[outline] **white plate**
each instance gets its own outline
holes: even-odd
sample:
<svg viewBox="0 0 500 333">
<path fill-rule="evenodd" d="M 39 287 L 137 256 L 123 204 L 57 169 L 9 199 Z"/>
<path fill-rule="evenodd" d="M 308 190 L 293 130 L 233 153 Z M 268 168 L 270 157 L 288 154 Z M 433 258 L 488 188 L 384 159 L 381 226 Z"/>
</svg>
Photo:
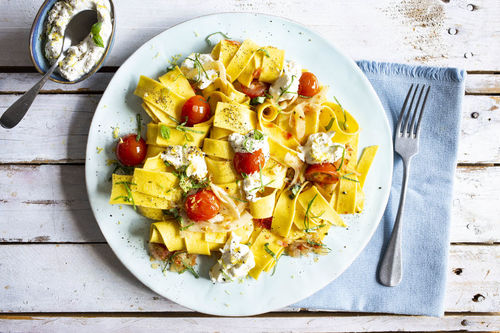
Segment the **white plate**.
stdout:
<svg viewBox="0 0 500 333">
<path fill-rule="evenodd" d="M 388 198 L 392 173 L 392 141 L 387 119 L 383 107 L 369 82 L 353 61 L 344 55 L 335 47 L 317 34 L 298 24 L 281 18 L 257 14 L 237 13 L 227 13 L 205 16 L 174 26 L 144 44 L 117 71 L 101 99 L 94 116 L 89 133 L 86 157 L 86 183 L 92 210 L 107 241 L 119 259 L 139 280 L 159 294 L 186 307 L 208 314 L 238 316 L 259 314 L 284 307 L 311 295 L 339 276 L 354 260 L 369 241 L 381 218 Z M 107 160 L 115 158 L 113 151 L 116 143 L 112 135 L 113 127 L 119 126 L 121 135 L 136 131 L 135 114 L 142 111 L 140 99 L 133 95 L 140 74 L 155 78 L 166 71 L 170 57 L 180 53 L 185 57 L 194 51 L 206 53 L 209 49 L 204 38 L 209 34 L 218 31 L 226 32 L 231 38 L 241 40 L 249 38 L 261 45 L 273 45 L 285 50 L 287 59 L 293 59 L 318 76 L 320 82 L 330 86 L 329 98 L 336 96 L 358 121 L 362 130 L 360 136 L 360 146 L 379 145 L 379 150 L 365 185 L 366 200 L 364 213 L 357 217 L 348 219 L 349 228 L 345 229 L 333 227 L 326 239 L 326 243 L 333 250 L 328 255 L 319 257 L 317 261 L 311 257 L 296 259 L 285 256 L 281 258 L 274 275 L 263 273 L 258 281 L 249 278 L 244 283 L 221 284 L 213 285 L 208 278 L 208 270 L 213 261 L 206 259 L 200 261 L 199 267 L 201 278 L 195 279 L 190 273 L 180 274 L 169 272 L 165 277 L 159 269 L 153 269 L 146 249 L 150 223 L 127 206 L 108 205 L 111 185 L 109 179 L 112 168 L 106 164 Z M 104 151 L 99 154 L 96 147 L 103 147 Z"/>
</svg>

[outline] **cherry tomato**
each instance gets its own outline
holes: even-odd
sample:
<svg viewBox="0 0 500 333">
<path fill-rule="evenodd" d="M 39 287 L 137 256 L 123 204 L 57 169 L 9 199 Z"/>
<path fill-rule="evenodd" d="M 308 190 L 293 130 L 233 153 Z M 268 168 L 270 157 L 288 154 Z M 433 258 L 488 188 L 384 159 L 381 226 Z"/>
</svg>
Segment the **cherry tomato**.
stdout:
<svg viewBox="0 0 500 333">
<path fill-rule="evenodd" d="M 195 95 L 187 100 L 182 107 L 181 120 L 183 122 L 187 120 L 187 126 L 192 126 L 196 124 L 204 122 L 209 120 L 211 113 L 209 104 L 203 97 L 199 95 Z"/>
<path fill-rule="evenodd" d="M 298 94 L 304 96 L 311 97 L 318 93 L 320 89 L 319 84 L 319 82 L 316 76 L 312 73 L 308 72 L 304 72 L 301 76 L 299 82 Z"/>
<path fill-rule="evenodd" d="M 261 149 L 260 149 L 252 153 L 245 153 L 239 152 L 235 153 L 233 160 L 234 166 L 238 174 L 244 173 L 245 174 L 250 174 L 258 171 L 264 167 L 265 161 L 265 157 Z"/>
<path fill-rule="evenodd" d="M 339 175 L 336 168 L 333 164 L 329 163 L 325 163 L 321 164 L 317 164 L 309 165 L 306 171 L 305 176 L 307 180 L 320 183 L 331 184 L 336 183 L 339 179 Z"/>
<path fill-rule="evenodd" d="M 147 151 L 147 146 L 145 140 L 141 138 L 138 142 L 136 139 L 137 135 L 135 134 L 128 134 L 120 139 L 117 145 L 116 150 L 116 155 L 120 163 L 126 166 L 134 166 L 140 164 L 145 159 Z"/>
<path fill-rule="evenodd" d="M 247 87 L 243 85 L 238 82 L 235 85 L 236 88 L 251 98 L 257 98 L 255 97 L 265 96 L 267 90 L 268 90 L 269 86 L 268 84 L 257 80 L 253 80 L 250 84 L 249 87 Z"/>
<path fill-rule="evenodd" d="M 211 190 L 204 189 L 196 193 L 188 196 L 185 202 L 185 210 L 189 218 L 194 221 L 205 221 L 210 219 L 214 217 L 219 213 L 220 209 L 220 204 L 218 199 L 215 195 Z"/>
<path fill-rule="evenodd" d="M 271 217 L 267 218 L 259 219 L 254 219 L 254 226 L 264 228 L 270 230 L 272 225 L 272 221 L 274 219 Z"/>
</svg>

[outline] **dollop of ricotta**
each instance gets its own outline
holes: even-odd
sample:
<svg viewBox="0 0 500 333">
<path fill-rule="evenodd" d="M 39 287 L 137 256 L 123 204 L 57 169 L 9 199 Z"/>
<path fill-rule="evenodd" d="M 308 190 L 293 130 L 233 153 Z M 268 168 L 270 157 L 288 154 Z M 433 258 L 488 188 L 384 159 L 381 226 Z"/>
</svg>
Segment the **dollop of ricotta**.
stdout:
<svg viewBox="0 0 500 333">
<path fill-rule="evenodd" d="M 285 64 L 282 72 L 280 76 L 269 88 L 269 92 L 273 99 L 279 102 L 289 100 L 298 95 L 299 81 L 302 73 L 302 69 L 300 65 L 293 61 L 289 60 Z"/>
<path fill-rule="evenodd" d="M 334 143 L 332 139 L 336 132 L 331 132 L 323 132 L 311 134 L 308 139 L 305 145 L 299 148 L 301 154 L 307 163 L 310 164 L 333 163 L 342 158 L 345 148 L 343 144 Z"/>
<path fill-rule="evenodd" d="M 231 146 L 235 152 L 246 153 L 252 153 L 256 151 L 261 150 L 265 157 L 266 162 L 269 159 L 270 155 L 269 145 L 268 140 L 268 136 L 260 131 L 255 129 L 244 135 L 237 133 L 233 133 L 229 135 L 228 140 Z"/>
<path fill-rule="evenodd" d="M 245 278 L 250 270 L 255 266 L 254 256 L 250 249 L 247 245 L 240 244 L 242 238 L 231 232 L 231 235 L 224 247 L 220 250 L 222 254 L 221 257 L 213 267 L 209 271 L 210 278 L 212 282 L 224 283 L 231 282 L 237 279 Z"/>
<path fill-rule="evenodd" d="M 56 2 L 48 14 L 46 28 L 46 33 L 45 56 L 52 65 L 55 61 L 59 61 L 58 70 L 62 76 L 71 81 L 76 80 L 92 70 L 96 64 L 100 61 L 103 56 L 109 42 L 112 29 L 111 6 L 109 0 L 61 0 Z M 74 16 L 85 10 L 96 10 L 98 21 L 101 25 L 99 35 L 102 39 L 103 47 L 97 45 L 94 40 L 94 37 L 91 32 L 80 44 L 70 47 L 67 51 L 65 57 L 59 60 L 60 54 L 64 41 L 64 33 L 68 24 Z"/>
<path fill-rule="evenodd" d="M 170 146 L 167 146 L 161 156 L 163 160 L 173 166 L 177 170 L 184 167 L 186 168 L 186 175 L 189 177 L 193 177 L 199 180 L 203 179 L 207 176 L 208 172 L 204 154 L 197 146 L 191 146 L 174 145 Z"/>
<path fill-rule="evenodd" d="M 217 61 L 209 54 L 192 53 L 185 59 L 180 68 L 186 78 L 189 80 L 197 82 L 196 84 L 199 89 L 204 89 L 210 85 L 215 79 L 219 77 L 219 74 L 216 69 L 219 67 L 218 61 Z"/>
<path fill-rule="evenodd" d="M 258 172 L 253 173 L 245 176 L 242 183 L 242 188 L 245 194 L 246 201 L 254 202 L 258 200 L 257 194 L 262 188 L 264 186 L 269 183 L 270 179 Z"/>
</svg>

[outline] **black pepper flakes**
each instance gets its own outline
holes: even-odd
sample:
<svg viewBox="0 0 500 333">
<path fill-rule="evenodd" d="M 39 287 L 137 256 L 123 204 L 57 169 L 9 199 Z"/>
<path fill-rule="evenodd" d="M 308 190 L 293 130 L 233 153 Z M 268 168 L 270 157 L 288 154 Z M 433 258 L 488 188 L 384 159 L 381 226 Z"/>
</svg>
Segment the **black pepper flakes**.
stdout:
<svg viewBox="0 0 500 333">
<path fill-rule="evenodd" d="M 473 112 L 471 115 L 471 116 L 473 119 L 477 119 L 479 117 L 479 113 L 477 112 Z"/>
</svg>

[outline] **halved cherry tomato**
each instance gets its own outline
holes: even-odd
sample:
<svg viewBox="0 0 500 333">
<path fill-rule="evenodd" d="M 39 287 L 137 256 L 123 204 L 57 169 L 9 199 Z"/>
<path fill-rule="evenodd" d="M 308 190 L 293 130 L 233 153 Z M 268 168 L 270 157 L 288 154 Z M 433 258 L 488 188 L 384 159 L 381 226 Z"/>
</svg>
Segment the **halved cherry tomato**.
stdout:
<svg viewBox="0 0 500 333">
<path fill-rule="evenodd" d="M 336 168 L 333 164 L 329 163 L 325 163 L 321 164 L 315 164 L 309 165 L 306 171 L 305 176 L 307 180 L 320 183 L 332 184 L 337 182 L 339 179 L 339 175 Z"/>
<path fill-rule="evenodd" d="M 188 196 L 185 202 L 185 210 L 189 218 L 194 221 L 205 221 L 210 219 L 214 217 L 219 213 L 220 209 L 220 205 L 219 200 L 216 196 L 211 190 L 204 189 L 196 193 Z"/>
<path fill-rule="evenodd" d="M 187 126 L 192 126 L 196 124 L 204 122 L 210 119 L 211 112 L 209 103 L 200 95 L 195 95 L 187 100 L 184 104 L 182 108 L 181 119 L 182 122 L 187 121 Z"/>
<path fill-rule="evenodd" d="M 264 228 L 270 230 L 272 225 L 272 222 L 273 218 L 271 217 L 267 218 L 259 219 L 254 219 L 254 224 L 257 228 L 258 227 Z"/>
<path fill-rule="evenodd" d="M 245 153 L 239 152 L 235 153 L 233 160 L 234 166 L 238 174 L 244 173 L 245 174 L 250 174 L 258 171 L 264 167 L 265 161 L 265 157 L 261 149 L 260 149 L 252 153 Z"/>
<path fill-rule="evenodd" d="M 301 76 L 299 82 L 298 94 L 304 96 L 311 97 L 318 93 L 320 89 L 319 84 L 319 82 L 317 78 L 313 73 L 309 72 L 304 72 Z"/>
<path fill-rule="evenodd" d="M 117 145 L 116 150 L 116 155 L 120 163 L 126 166 L 134 166 L 139 164 L 143 161 L 146 156 L 147 150 L 147 146 L 145 140 L 141 138 L 138 142 L 136 139 L 138 134 L 128 134 L 120 139 Z"/>
<path fill-rule="evenodd" d="M 269 86 L 268 84 L 257 80 L 253 80 L 248 87 L 245 86 L 236 81 L 235 85 L 236 89 L 242 92 L 251 98 L 257 98 L 255 97 L 265 96 L 267 90 L 268 90 Z"/>
</svg>

